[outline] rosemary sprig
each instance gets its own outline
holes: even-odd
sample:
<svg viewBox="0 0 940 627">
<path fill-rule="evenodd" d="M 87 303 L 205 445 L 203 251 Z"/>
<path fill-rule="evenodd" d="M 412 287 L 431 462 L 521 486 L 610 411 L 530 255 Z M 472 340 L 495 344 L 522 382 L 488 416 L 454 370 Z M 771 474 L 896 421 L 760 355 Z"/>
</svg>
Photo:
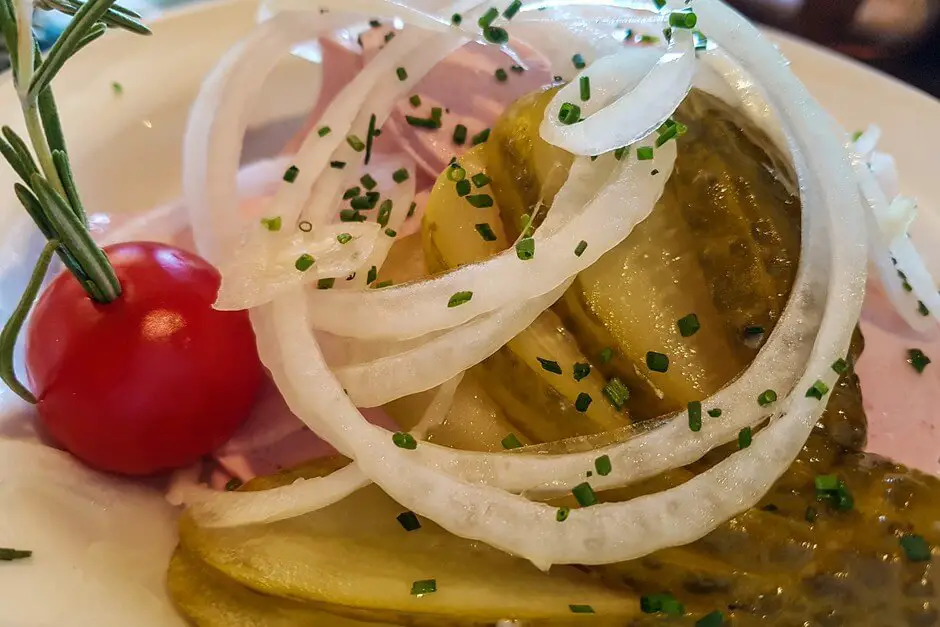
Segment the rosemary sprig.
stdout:
<svg viewBox="0 0 940 627">
<path fill-rule="evenodd" d="M 3 126 L 0 140 L 0 152 L 23 182 L 14 184 L 15 194 L 47 241 L 17 307 L 0 334 L 0 378 L 15 392 L 28 402 L 35 402 L 33 395 L 17 378 L 13 368 L 13 352 L 17 337 L 38 293 L 53 254 L 57 254 L 92 299 L 100 303 L 108 303 L 120 297 L 121 286 L 106 256 L 93 240 L 87 228 L 87 217 L 73 177 L 61 123 L 50 84 L 69 58 L 113 27 L 140 34 L 150 34 L 150 30 L 138 21 L 139 14 L 114 4 L 115 0 L 37 0 L 36 6 L 43 10 L 59 10 L 74 17 L 44 58 L 32 33 L 31 22 L 34 0 L 0 0 L 0 32 L 7 46 L 31 147 L 11 127 Z"/>
</svg>

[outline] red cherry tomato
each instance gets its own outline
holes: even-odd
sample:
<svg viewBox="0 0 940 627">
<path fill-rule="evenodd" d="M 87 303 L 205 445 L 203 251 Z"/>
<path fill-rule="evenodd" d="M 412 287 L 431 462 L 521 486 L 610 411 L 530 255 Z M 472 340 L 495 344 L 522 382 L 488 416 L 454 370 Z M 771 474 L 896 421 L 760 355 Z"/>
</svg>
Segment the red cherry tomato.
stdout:
<svg viewBox="0 0 940 627">
<path fill-rule="evenodd" d="M 124 243 L 105 248 L 124 291 L 117 301 L 104 305 L 93 302 L 68 271 L 55 278 L 38 300 L 29 325 L 26 348 L 26 364 L 41 421 L 53 438 L 87 464 L 102 470 L 133 475 L 150 474 L 190 464 L 225 442 L 247 417 L 264 378 L 247 312 L 218 311 L 212 308 L 220 283 L 220 274 L 204 260 L 186 251 L 157 243 Z"/>
</svg>

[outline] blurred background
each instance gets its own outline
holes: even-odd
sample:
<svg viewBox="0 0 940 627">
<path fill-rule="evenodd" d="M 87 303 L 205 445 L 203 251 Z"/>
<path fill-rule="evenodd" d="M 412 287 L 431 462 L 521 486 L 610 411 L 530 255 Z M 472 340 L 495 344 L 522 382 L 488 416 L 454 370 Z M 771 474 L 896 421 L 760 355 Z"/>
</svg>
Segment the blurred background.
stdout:
<svg viewBox="0 0 940 627">
<path fill-rule="evenodd" d="M 796 34 L 856 58 L 940 98 L 940 0 L 724 0 L 758 22 Z M 38 11 L 35 26 L 42 40 L 49 45 L 61 30 L 65 17 L 53 12 Z M 148 16 L 193 0 L 125 0 L 123 4 Z M 6 68 L 5 51 L 0 48 L 0 67 Z"/>
</svg>

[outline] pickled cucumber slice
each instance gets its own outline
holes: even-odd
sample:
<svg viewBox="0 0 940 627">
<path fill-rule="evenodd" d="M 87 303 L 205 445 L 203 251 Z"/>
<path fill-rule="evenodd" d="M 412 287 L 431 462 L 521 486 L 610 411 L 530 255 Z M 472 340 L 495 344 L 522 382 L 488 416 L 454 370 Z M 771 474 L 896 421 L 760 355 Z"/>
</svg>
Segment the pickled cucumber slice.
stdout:
<svg viewBox="0 0 940 627">
<path fill-rule="evenodd" d="M 555 567 L 549 576 L 527 562 L 495 549 L 451 535 L 424 518 L 420 529 L 407 533 L 396 519 L 403 509 L 375 486 L 362 489 L 339 503 L 309 515 L 267 525 L 225 529 L 199 529 L 187 515 L 181 521 L 181 548 L 238 583 L 259 593 L 301 601 L 329 612 L 363 620 L 422 625 L 485 625 L 507 617 L 544 625 L 581 624 L 568 605 L 591 605 L 598 625 L 622 625 L 640 613 L 638 601 L 627 589 L 614 590 L 573 567 Z M 247 485 L 248 489 L 270 487 L 321 474 L 321 469 L 316 464 Z M 435 579 L 437 592 L 419 596 L 410 593 L 414 581 Z"/>
</svg>

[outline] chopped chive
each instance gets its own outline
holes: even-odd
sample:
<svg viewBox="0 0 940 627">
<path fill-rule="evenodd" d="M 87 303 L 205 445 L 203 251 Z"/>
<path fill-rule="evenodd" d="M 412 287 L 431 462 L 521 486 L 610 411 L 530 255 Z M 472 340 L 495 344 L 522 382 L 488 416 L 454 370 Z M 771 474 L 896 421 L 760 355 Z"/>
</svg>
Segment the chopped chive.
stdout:
<svg viewBox="0 0 940 627">
<path fill-rule="evenodd" d="M 702 406 L 700 401 L 692 401 L 687 404 L 688 414 L 688 422 L 690 430 L 694 432 L 699 432 L 702 427 Z"/>
<path fill-rule="evenodd" d="M 497 237 L 493 231 L 489 223 L 481 223 L 479 224 L 475 224 L 475 229 L 480 235 L 483 240 L 489 242 L 496 241 Z"/>
<path fill-rule="evenodd" d="M 470 193 L 471 189 L 471 185 L 469 180 L 464 179 L 457 182 L 455 186 L 455 191 L 459 197 L 465 197 Z"/>
<path fill-rule="evenodd" d="M 393 238 L 397 236 L 397 231 L 394 231 L 396 230 L 390 228 L 386 228 L 384 231 L 385 235 Z"/>
<path fill-rule="evenodd" d="M 411 218 L 414 214 L 416 210 L 417 205 L 416 202 L 412 202 L 410 205 L 409 209 L 406 216 L 407 218 Z"/>
<path fill-rule="evenodd" d="M 501 444 L 504 449 L 509 450 L 519 448 L 521 448 L 523 445 L 518 438 L 514 433 L 510 433 L 505 437 L 501 440 Z"/>
<path fill-rule="evenodd" d="M 401 183 L 409 179 L 410 175 L 406 168 L 402 167 L 397 170 L 392 174 L 392 178 L 395 183 Z"/>
<path fill-rule="evenodd" d="M 369 21 L 369 23 L 371 28 L 378 28 L 381 26 L 381 22 L 377 19 L 373 19 Z"/>
<path fill-rule="evenodd" d="M 582 54 L 576 52 L 571 59 L 573 64 L 576 69 L 580 70 L 586 68 L 586 62 L 585 62 Z"/>
<path fill-rule="evenodd" d="M 640 35 L 639 42 L 645 44 L 655 44 L 660 41 L 659 37 L 650 35 L 644 35 Z"/>
<path fill-rule="evenodd" d="M 471 140 L 471 144 L 474 146 L 484 143 L 488 140 L 490 134 L 490 130 L 491 129 L 487 128 L 472 136 Z"/>
<path fill-rule="evenodd" d="M 653 0 L 655 5 L 658 10 L 660 10 L 666 6 L 667 2 L 667 0 Z"/>
<path fill-rule="evenodd" d="M 387 199 L 382 202 L 377 215 L 377 223 L 383 228 L 387 226 L 388 224 L 393 207 L 393 203 L 391 199 Z"/>
<path fill-rule="evenodd" d="M 825 493 L 834 491 L 838 489 L 839 480 L 837 476 L 832 474 L 827 475 L 817 475 L 814 479 L 814 486 L 817 493 Z"/>
<path fill-rule="evenodd" d="M 350 205 L 353 209 L 358 210 L 366 210 L 372 208 L 372 202 L 368 196 L 356 196 L 350 200 Z"/>
<path fill-rule="evenodd" d="M 636 149 L 637 158 L 642 161 L 647 160 L 652 160 L 654 156 L 654 149 L 651 147 L 641 147 Z"/>
<path fill-rule="evenodd" d="M 346 162 L 342 161 L 330 161 L 330 167 L 334 169 L 341 169 L 345 168 L 346 164 Z"/>
<path fill-rule="evenodd" d="M 624 146 L 614 150 L 614 156 L 617 161 L 621 161 L 623 157 L 627 154 L 629 150 L 629 146 Z"/>
<path fill-rule="evenodd" d="M 595 459 L 594 466 L 597 473 L 601 476 L 608 476 L 612 470 L 612 464 L 609 455 L 604 455 Z"/>
<path fill-rule="evenodd" d="M 807 391 L 805 396 L 808 398 L 815 398 L 820 401 L 829 391 L 829 387 L 822 380 L 817 380 Z"/>
<path fill-rule="evenodd" d="M 506 71 L 502 68 L 495 69 L 494 76 L 498 82 L 504 82 L 508 80 L 508 75 Z"/>
<path fill-rule="evenodd" d="M 777 395 L 775 391 L 771 389 L 767 389 L 758 396 L 758 402 L 760 406 L 765 407 L 777 401 Z"/>
<path fill-rule="evenodd" d="M 510 20 L 518 13 L 522 6 L 522 0 L 513 0 L 507 8 L 503 11 L 502 15 L 505 19 Z"/>
<path fill-rule="evenodd" d="M 438 129 L 442 126 L 440 120 L 432 118 L 423 118 L 407 115 L 405 115 L 406 121 L 409 125 L 419 128 L 434 129 Z"/>
<path fill-rule="evenodd" d="M 472 291 L 461 291 L 457 292 L 450 297 L 448 303 L 448 307 L 450 308 L 462 305 L 470 301 L 473 295 Z"/>
<path fill-rule="evenodd" d="M 928 316 L 930 313 L 929 309 L 926 306 L 923 302 L 919 300 L 918 303 L 918 312 L 923 316 Z"/>
<path fill-rule="evenodd" d="M 569 604 L 569 608 L 570 612 L 578 614 L 594 614 L 595 612 L 592 606 L 588 605 Z"/>
<path fill-rule="evenodd" d="M 559 111 L 558 118 L 560 122 L 566 125 L 570 125 L 579 122 L 581 117 L 581 111 L 579 106 L 570 102 L 566 102 L 561 105 Z"/>
<path fill-rule="evenodd" d="M 308 233 L 312 231 L 313 227 L 312 223 L 308 221 L 301 221 L 298 225 L 299 230 L 303 232 Z"/>
<path fill-rule="evenodd" d="M 111 83 L 112 89 L 115 95 L 121 95 L 123 92 L 123 87 L 121 83 L 117 82 L 113 82 Z"/>
<path fill-rule="evenodd" d="M 494 44 L 503 45 L 509 41 L 509 36 L 507 31 L 500 27 L 489 26 L 483 30 L 484 39 L 489 42 Z"/>
<path fill-rule="evenodd" d="M 291 165 L 285 172 L 283 176 L 283 180 L 289 183 L 294 183 L 299 173 L 299 169 L 295 166 Z"/>
<path fill-rule="evenodd" d="M 30 558 L 33 553 L 31 550 L 21 550 L 9 548 L 0 548 L 0 561 L 15 561 Z"/>
<path fill-rule="evenodd" d="M 458 165 L 459 164 L 455 163 L 448 168 L 446 177 L 447 176 L 448 180 L 456 182 L 464 180 L 466 177 L 466 170 Z"/>
<path fill-rule="evenodd" d="M 719 408 L 712 408 L 707 411 L 707 412 L 710 417 L 716 418 L 721 416 L 723 411 Z"/>
<path fill-rule="evenodd" d="M 341 244 L 345 245 L 346 244 L 353 239 L 352 235 L 348 233 L 342 233 L 337 236 L 337 241 Z"/>
<path fill-rule="evenodd" d="M 580 257 L 587 248 L 587 242 L 582 239 L 576 247 L 574 252 L 576 256 Z"/>
<path fill-rule="evenodd" d="M 669 19 L 669 25 L 675 28 L 692 29 L 697 25 L 697 16 L 694 12 L 688 11 L 678 11 L 670 14 Z"/>
<path fill-rule="evenodd" d="M 559 507 L 556 512 L 556 518 L 555 516 L 556 521 L 560 522 L 564 522 L 568 517 L 570 513 L 570 508 L 566 507 Z"/>
<path fill-rule="evenodd" d="M 818 515 L 817 509 L 811 505 L 806 508 L 804 515 L 804 519 L 808 522 L 813 524 L 816 520 Z"/>
<path fill-rule="evenodd" d="M 384 36 L 384 41 L 387 43 L 396 36 L 396 32 L 394 31 L 388 31 Z"/>
<path fill-rule="evenodd" d="M 261 223 L 266 229 L 273 232 L 280 231 L 282 227 L 282 218 L 279 216 L 272 218 L 262 218 Z"/>
<path fill-rule="evenodd" d="M 669 615 L 679 615 L 684 614 L 684 606 L 672 595 L 668 593 L 659 593 L 661 594 L 643 595 L 640 600 L 641 612 L 649 614 L 660 612 Z"/>
<path fill-rule="evenodd" d="M 487 208 L 493 206 L 493 198 L 487 194 L 478 194 L 466 196 L 466 200 L 474 207 L 479 208 Z"/>
<path fill-rule="evenodd" d="M 522 66 L 514 64 L 510 66 L 510 70 L 516 73 L 521 73 L 525 72 L 525 68 Z"/>
<path fill-rule="evenodd" d="M 546 359 L 539 357 L 535 357 L 540 364 L 543 370 L 550 372 L 554 374 L 561 375 L 563 371 L 562 369 L 556 361 Z"/>
<path fill-rule="evenodd" d="M 239 489 L 243 484 L 242 480 L 236 477 L 229 480 L 225 485 L 225 491 L 235 491 Z"/>
<path fill-rule="evenodd" d="M 295 262 L 295 268 L 299 271 L 303 272 L 309 269 L 315 262 L 314 258 L 310 254 L 305 253 L 300 255 Z"/>
<path fill-rule="evenodd" d="M 927 541 L 921 536 L 917 534 L 905 534 L 899 538 L 899 543 L 909 561 L 914 562 L 926 562 L 931 560 L 931 548 Z"/>
<path fill-rule="evenodd" d="M 861 137 L 864 133 L 862 130 L 856 130 L 851 136 L 852 143 L 853 142 L 857 142 Z"/>
<path fill-rule="evenodd" d="M 355 135 L 349 135 L 345 138 L 348 144 L 354 151 L 358 152 L 362 152 L 366 147 L 365 143 Z"/>
<path fill-rule="evenodd" d="M 473 184 L 476 188 L 480 188 L 485 186 L 489 184 L 492 180 L 486 174 L 481 172 L 473 175 L 470 177 Z"/>
<path fill-rule="evenodd" d="M 648 351 L 646 355 L 646 362 L 648 369 L 649 369 L 655 372 L 664 373 L 668 371 L 669 359 L 667 355 L 653 351 Z"/>
<path fill-rule="evenodd" d="M 345 200 L 352 199 L 360 194 L 360 187 L 352 187 L 347 189 L 344 193 L 342 197 Z"/>
<path fill-rule="evenodd" d="M 649 173 L 653 176 L 657 175 L 659 172 L 659 170 L 658 169 L 654 169 Z"/>
<path fill-rule="evenodd" d="M 698 318 L 695 313 L 691 313 L 678 320 L 676 324 L 682 337 L 690 337 L 696 334 L 700 330 L 701 326 Z"/>
<path fill-rule="evenodd" d="M 743 449 L 747 448 L 751 445 L 752 441 L 752 431 L 751 427 L 745 427 L 739 431 L 738 438 L 738 443 L 739 449 Z"/>
<path fill-rule="evenodd" d="M 394 281 L 390 280 L 386 280 L 373 285 L 373 289 L 379 289 L 392 286 Z"/>
<path fill-rule="evenodd" d="M 371 266 L 367 274 L 367 284 L 371 284 L 376 280 L 377 276 L 377 266 Z"/>
<path fill-rule="evenodd" d="M 327 135 L 331 132 L 331 128 L 328 126 L 324 126 L 319 128 L 317 132 L 319 137 L 323 137 Z"/>
<path fill-rule="evenodd" d="M 466 141 L 467 133 L 467 129 L 465 125 L 460 124 L 455 125 L 455 126 L 452 138 L 454 143 L 458 145 L 464 145 Z"/>
<path fill-rule="evenodd" d="M 421 528 L 420 522 L 415 514 L 409 510 L 398 515 L 396 518 L 398 522 L 404 530 L 409 532 L 417 530 Z"/>
<path fill-rule="evenodd" d="M 848 370 L 848 364 L 846 360 L 841 357 L 834 362 L 831 367 L 833 371 L 841 375 L 846 373 Z"/>
<path fill-rule="evenodd" d="M 462 16 L 458 13 L 454 13 L 451 17 L 451 23 L 456 26 L 460 25 L 462 21 Z"/>
<path fill-rule="evenodd" d="M 398 78 L 401 82 L 406 80 L 408 76 L 407 71 L 404 67 L 400 67 L 396 68 L 396 74 Z"/>
<path fill-rule="evenodd" d="M 517 242 L 515 246 L 517 257 L 521 260 L 531 260 L 535 254 L 535 242 L 533 238 L 529 237 L 524 237 Z"/>
<path fill-rule="evenodd" d="M 603 392 L 606 397 L 617 410 L 622 410 L 626 403 L 629 399 L 630 395 L 629 388 L 619 379 L 613 376 L 603 388 Z"/>
<path fill-rule="evenodd" d="M 656 148 L 661 147 L 669 141 L 685 134 L 688 129 L 684 124 L 679 123 L 675 123 L 670 125 L 661 132 L 655 143 Z"/>
<path fill-rule="evenodd" d="M 317 285 L 317 289 L 332 289 L 335 283 L 335 278 L 323 278 L 318 280 Z"/>
<path fill-rule="evenodd" d="M 362 214 L 357 210 L 353 209 L 344 209 L 340 211 L 340 218 L 341 222 L 363 222 L 366 220 L 366 216 Z"/>
<path fill-rule="evenodd" d="M 431 119 L 432 119 L 438 122 L 438 126 L 440 127 L 441 118 L 444 110 L 440 107 L 433 107 L 431 110 Z"/>
<path fill-rule="evenodd" d="M 924 370 L 932 361 L 926 356 L 922 350 L 918 349 L 908 349 L 908 363 L 919 373 L 923 373 Z"/>
<path fill-rule="evenodd" d="M 580 392 L 577 397 L 574 404 L 576 410 L 582 413 L 586 412 L 593 400 L 591 396 L 588 393 Z"/>
<path fill-rule="evenodd" d="M 421 100 L 420 96 L 416 94 L 413 95 L 409 97 L 409 99 L 410 104 L 414 107 L 418 107 L 420 106 L 422 101 Z"/>
<path fill-rule="evenodd" d="M 721 611 L 715 610 L 696 621 L 695 627 L 722 627 L 724 624 L 724 616 Z"/>
<path fill-rule="evenodd" d="M 694 47 L 696 51 L 706 50 L 708 46 L 708 38 L 699 30 L 693 30 Z"/>
<path fill-rule="evenodd" d="M 583 507 L 591 506 L 597 503 L 596 495 L 588 482 L 584 482 L 576 486 L 572 489 L 572 493 L 579 504 Z"/>
<path fill-rule="evenodd" d="M 417 442 L 411 434 L 406 432 L 395 432 L 392 437 L 393 443 L 399 448 L 414 450 L 417 446 Z"/>
<path fill-rule="evenodd" d="M 613 347 L 606 347 L 599 352 L 599 358 L 602 364 L 607 364 L 612 360 L 614 353 Z"/>
<path fill-rule="evenodd" d="M 485 29 L 489 27 L 492 23 L 499 15 L 498 9 L 494 7 L 490 7 L 478 20 L 478 25 L 481 29 Z"/>
<path fill-rule="evenodd" d="M 575 381 L 580 381 L 590 375 L 591 367 L 589 363 L 579 363 L 574 363 L 573 370 L 573 376 Z"/>
<path fill-rule="evenodd" d="M 360 182 L 366 190 L 373 190 L 377 185 L 377 183 L 371 175 L 367 173 L 360 178 Z"/>
<path fill-rule="evenodd" d="M 436 580 L 434 579 L 429 579 L 425 580 L 414 581 L 411 589 L 411 595 L 417 596 L 419 597 L 428 594 L 433 593 L 437 591 Z"/>
<path fill-rule="evenodd" d="M 587 76 L 581 76 L 579 80 L 580 94 L 580 98 L 582 102 L 587 102 L 590 98 L 590 78 Z"/>
<path fill-rule="evenodd" d="M 850 511 L 854 506 L 854 499 L 845 482 L 834 475 L 831 474 L 827 475 L 817 475 L 814 479 L 814 485 L 817 501 L 821 501 L 828 502 L 830 506 L 839 511 Z"/>
</svg>

